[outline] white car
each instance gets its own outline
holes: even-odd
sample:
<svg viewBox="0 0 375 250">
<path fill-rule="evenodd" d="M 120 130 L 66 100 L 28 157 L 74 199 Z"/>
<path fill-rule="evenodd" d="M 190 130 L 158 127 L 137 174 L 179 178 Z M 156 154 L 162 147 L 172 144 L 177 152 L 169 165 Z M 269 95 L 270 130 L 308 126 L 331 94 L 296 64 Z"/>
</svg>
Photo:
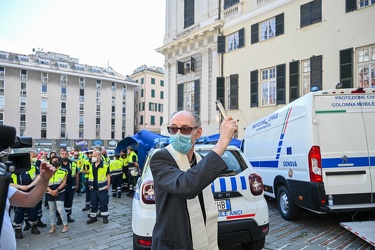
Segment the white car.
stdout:
<svg viewBox="0 0 375 250">
<path fill-rule="evenodd" d="M 222 157 L 228 166 L 228 170 L 215 180 L 212 184 L 212 191 L 219 211 L 218 224 L 218 237 L 219 245 L 224 245 L 241 243 L 244 249 L 263 249 L 265 242 L 265 238 L 269 229 L 269 221 L 268 206 L 263 194 L 263 185 L 262 178 L 254 172 L 250 163 L 245 158 L 241 150 L 234 146 L 229 146 Z M 153 153 L 160 149 L 152 149 L 146 159 L 141 177 L 138 180 L 132 205 L 133 249 L 151 249 L 152 233 L 155 222 L 156 215 L 155 206 L 155 199 L 152 174 L 149 165 Z M 203 157 L 211 151 L 214 145 L 208 144 L 200 144 L 195 146 L 196 151 L 200 153 Z"/>
</svg>

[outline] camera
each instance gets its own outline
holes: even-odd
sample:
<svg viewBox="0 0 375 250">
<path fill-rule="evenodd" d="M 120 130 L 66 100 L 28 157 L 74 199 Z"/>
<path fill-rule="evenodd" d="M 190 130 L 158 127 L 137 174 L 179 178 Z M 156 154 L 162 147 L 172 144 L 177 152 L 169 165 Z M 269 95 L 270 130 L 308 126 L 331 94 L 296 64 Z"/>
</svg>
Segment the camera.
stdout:
<svg viewBox="0 0 375 250">
<path fill-rule="evenodd" d="M 8 191 L 9 185 L 11 181 L 11 173 L 21 173 L 30 170 L 31 164 L 30 157 L 29 153 L 13 153 L 14 149 L 21 148 L 27 148 L 32 147 L 32 137 L 20 137 L 16 136 L 16 129 L 13 127 L 4 125 L 0 125 L 0 234 L 1 230 Z"/>
</svg>

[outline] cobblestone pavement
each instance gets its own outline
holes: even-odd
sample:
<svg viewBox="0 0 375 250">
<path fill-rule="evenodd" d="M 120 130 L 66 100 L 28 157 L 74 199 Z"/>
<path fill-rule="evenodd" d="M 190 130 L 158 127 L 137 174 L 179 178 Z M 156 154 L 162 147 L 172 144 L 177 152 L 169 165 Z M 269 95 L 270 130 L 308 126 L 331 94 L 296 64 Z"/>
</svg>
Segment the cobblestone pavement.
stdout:
<svg viewBox="0 0 375 250">
<path fill-rule="evenodd" d="M 69 231 L 61 234 L 62 226 L 57 226 L 57 230 L 52 234 L 47 233 L 50 229 L 49 220 L 49 210 L 43 207 L 43 222 L 49 225 L 45 228 L 38 228 L 42 232 L 38 235 L 31 234 L 30 230 L 23 232 L 24 238 L 17 241 L 17 249 L 22 250 L 27 249 L 31 250 L 42 249 L 72 249 L 76 250 L 85 249 L 132 249 L 131 210 L 132 199 L 124 195 L 119 199 L 110 197 L 109 208 L 110 215 L 108 224 L 103 224 L 101 217 L 96 223 L 86 225 L 88 211 L 80 211 L 84 207 L 85 193 L 80 196 L 75 196 L 74 200 L 72 217 L 76 221 L 69 224 Z M 374 249 L 371 245 L 357 237 L 345 229 L 340 226 L 338 221 L 333 217 L 329 215 L 320 215 L 307 211 L 303 211 L 299 220 L 292 222 L 283 220 L 276 208 L 276 204 L 275 200 L 269 200 L 270 227 L 270 231 L 266 238 L 265 249 L 296 249 L 317 250 L 324 249 L 328 250 L 333 249 L 354 249 L 361 250 Z M 244 250 L 240 245 L 221 247 L 220 250 Z"/>
</svg>

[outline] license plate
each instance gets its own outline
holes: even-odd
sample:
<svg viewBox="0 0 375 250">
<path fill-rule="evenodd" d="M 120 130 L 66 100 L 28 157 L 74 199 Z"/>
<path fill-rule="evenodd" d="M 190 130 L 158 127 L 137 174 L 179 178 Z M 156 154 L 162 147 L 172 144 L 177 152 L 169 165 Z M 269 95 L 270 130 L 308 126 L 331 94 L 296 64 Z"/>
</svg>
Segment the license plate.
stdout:
<svg viewBox="0 0 375 250">
<path fill-rule="evenodd" d="M 215 201 L 217 206 L 217 208 L 219 212 L 224 211 L 230 211 L 231 209 L 230 200 L 228 199 L 224 199 L 226 200 L 217 200 Z"/>
</svg>

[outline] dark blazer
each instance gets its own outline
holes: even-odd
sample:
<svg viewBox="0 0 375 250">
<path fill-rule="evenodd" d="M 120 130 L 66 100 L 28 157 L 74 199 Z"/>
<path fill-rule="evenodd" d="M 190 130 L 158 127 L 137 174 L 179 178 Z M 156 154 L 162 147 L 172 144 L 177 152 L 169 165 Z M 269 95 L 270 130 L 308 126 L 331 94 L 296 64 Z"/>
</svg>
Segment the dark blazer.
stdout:
<svg viewBox="0 0 375 250">
<path fill-rule="evenodd" d="M 156 222 L 153 230 L 152 239 L 152 250 L 175 249 L 184 249 L 188 250 L 193 249 L 190 224 L 189 215 L 187 207 L 186 200 L 194 198 L 206 187 L 212 183 L 221 173 L 227 169 L 226 163 L 214 152 L 208 153 L 197 165 L 185 172 L 179 169 L 176 162 L 168 150 L 164 148 L 155 153 L 151 159 L 150 166 L 153 176 L 154 182 L 156 209 Z"/>
</svg>

